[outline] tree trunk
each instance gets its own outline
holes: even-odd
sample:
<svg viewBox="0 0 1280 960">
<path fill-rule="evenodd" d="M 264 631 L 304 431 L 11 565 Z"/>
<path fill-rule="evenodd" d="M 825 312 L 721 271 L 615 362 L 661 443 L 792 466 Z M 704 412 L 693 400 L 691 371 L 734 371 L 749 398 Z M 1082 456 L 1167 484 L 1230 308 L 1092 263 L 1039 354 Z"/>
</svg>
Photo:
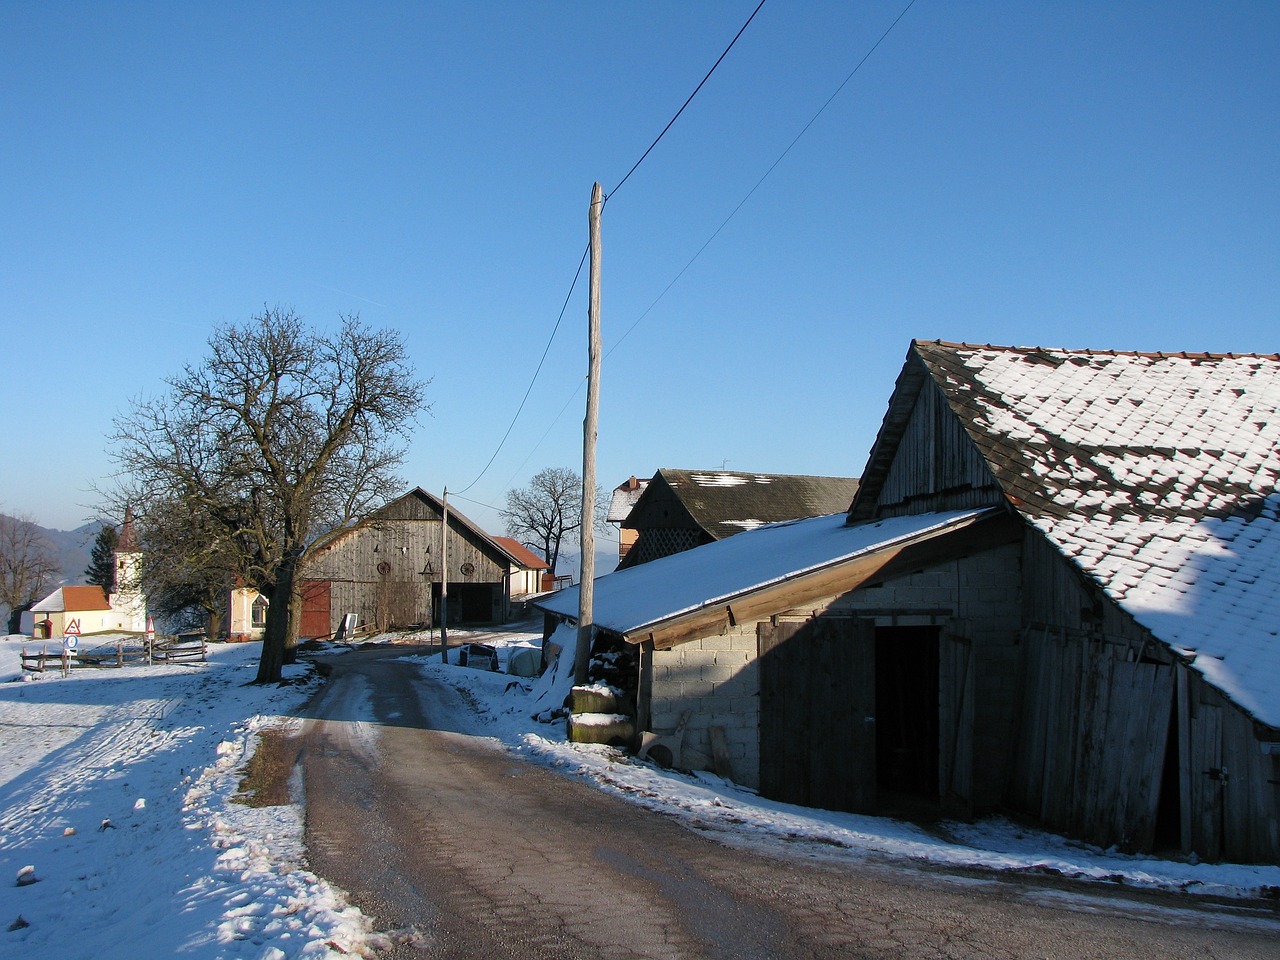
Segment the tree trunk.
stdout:
<svg viewBox="0 0 1280 960">
<path fill-rule="evenodd" d="M 282 678 L 282 666 L 296 660 L 297 632 L 297 610 L 300 606 L 300 598 L 297 594 L 295 578 L 300 557 L 287 552 L 276 569 L 276 579 L 269 598 L 262 651 L 256 683 L 278 683 Z"/>
</svg>

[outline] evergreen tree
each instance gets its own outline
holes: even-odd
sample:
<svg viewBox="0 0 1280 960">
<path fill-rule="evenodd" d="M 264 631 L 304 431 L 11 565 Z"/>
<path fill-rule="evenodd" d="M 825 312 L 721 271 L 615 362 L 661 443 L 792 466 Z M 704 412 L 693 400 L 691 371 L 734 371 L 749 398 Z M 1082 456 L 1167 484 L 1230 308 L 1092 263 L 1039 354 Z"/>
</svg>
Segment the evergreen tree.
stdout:
<svg viewBox="0 0 1280 960">
<path fill-rule="evenodd" d="M 105 593 L 109 595 L 114 592 L 116 581 L 115 551 L 118 543 L 118 531 L 114 526 L 106 525 L 99 531 L 92 548 L 90 562 L 84 573 L 89 584 L 96 584 L 102 587 Z"/>
</svg>

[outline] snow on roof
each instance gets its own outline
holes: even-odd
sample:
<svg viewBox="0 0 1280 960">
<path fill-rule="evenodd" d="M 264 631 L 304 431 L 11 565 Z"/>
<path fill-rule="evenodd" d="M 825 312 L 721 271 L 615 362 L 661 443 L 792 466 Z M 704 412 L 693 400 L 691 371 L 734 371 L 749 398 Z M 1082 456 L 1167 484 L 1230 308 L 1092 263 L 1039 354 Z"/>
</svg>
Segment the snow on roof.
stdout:
<svg viewBox="0 0 1280 960">
<path fill-rule="evenodd" d="M 1280 727 L 1280 497 L 1280 355 L 1133 354 L 919 343 L 914 345 L 1012 501 L 1045 535 L 1154 635 L 1190 657 L 1195 668 L 1259 720 Z"/>
<path fill-rule="evenodd" d="M 849 526 L 843 513 L 770 525 L 597 578 L 594 582 L 593 620 L 596 625 L 622 634 L 706 607 L 723 603 L 742 594 L 853 558 L 876 549 L 967 521 L 985 512 L 979 509 L 895 518 Z M 558 616 L 578 618 L 578 588 L 573 586 L 535 604 Z"/>
<path fill-rule="evenodd" d="M 606 522 L 615 523 L 621 523 L 626 518 L 649 483 L 649 479 L 638 479 L 632 475 L 628 480 L 614 489 L 609 507 L 606 516 Z"/>
<path fill-rule="evenodd" d="M 111 609 L 106 596 L 101 587 L 96 585 L 61 586 L 30 608 L 34 612 L 53 613 Z"/>
<path fill-rule="evenodd" d="M 759 525 L 826 515 L 848 509 L 858 488 L 857 478 L 735 472 L 722 470 L 702 471 L 665 468 L 659 470 L 649 487 L 633 519 L 623 525 L 641 530 L 648 521 L 644 512 L 656 497 L 674 496 L 700 529 L 715 539 L 727 538 Z"/>
</svg>

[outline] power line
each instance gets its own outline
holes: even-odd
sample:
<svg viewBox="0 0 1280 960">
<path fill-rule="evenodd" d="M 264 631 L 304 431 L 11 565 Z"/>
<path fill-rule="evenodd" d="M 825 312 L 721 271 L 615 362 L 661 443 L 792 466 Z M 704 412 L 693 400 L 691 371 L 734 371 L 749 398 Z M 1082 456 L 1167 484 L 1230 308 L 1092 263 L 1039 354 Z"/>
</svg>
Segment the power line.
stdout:
<svg viewBox="0 0 1280 960">
<path fill-rule="evenodd" d="M 723 230 L 814 124 L 893 30 L 917 0 L 910 0 L 906 6 L 858 62 L 830 96 L 824 102 L 728 215 L 668 284 L 607 351 L 606 357 L 611 354 L 655 307 L 658 303 L 681 278 Z"/>
<path fill-rule="evenodd" d="M 458 493 L 465 493 L 475 486 L 488 470 L 503 447 L 522 412 L 551 347 L 583 268 L 589 251 L 589 244 L 584 250 L 567 294 L 548 341 L 523 397 L 506 431 L 485 466 L 470 484 L 469 484 Z"/>
<path fill-rule="evenodd" d="M 589 243 L 584 250 L 559 315 L 536 368 L 523 397 L 505 432 L 485 466 L 475 478 L 455 496 L 467 492 L 484 476 L 504 446 L 525 406 L 563 319 L 564 314 L 580 276 L 590 248 Z M 616 193 L 643 162 L 688 106 L 733 47 L 764 4 L 764 0 L 759 3 L 704 77 L 656 138 L 634 164 L 610 194 Z"/>
<path fill-rule="evenodd" d="M 910 0 L 896 18 L 869 49 L 765 172 L 683 267 L 618 339 L 606 350 L 605 357 L 610 356 L 613 352 L 648 315 L 716 238 L 836 98 L 914 5 L 915 0 Z M 546 431 L 517 470 L 524 466 L 544 441 L 581 389 L 583 382 L 579 382 L 574 391 L 551 422 Z"/>
<path fill-rule="evenodd" d="M 764 4 L 765 0 L 760 0 L 760 2 L 711 68 L 657 137 L 650 145 L 627 173 L 614 188 L 605 199 L 606 203 L 623 185 L 643 162 L 684 111 L 727 55 L 757 14 Z"/>
</svg>

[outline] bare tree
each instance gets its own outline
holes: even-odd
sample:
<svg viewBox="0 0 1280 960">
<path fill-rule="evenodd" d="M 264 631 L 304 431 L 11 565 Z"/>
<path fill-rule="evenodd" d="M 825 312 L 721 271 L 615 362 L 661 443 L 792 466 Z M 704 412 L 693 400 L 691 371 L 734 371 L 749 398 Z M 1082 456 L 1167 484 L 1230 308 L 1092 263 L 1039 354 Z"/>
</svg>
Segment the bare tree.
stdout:
<svg viewBox="0 0 1280 960">
<path fill-rule="evenodd" d="M 562 467 L 547 467 L 533 476 L 528 487 L 506 492 L 506 508 L 500 513 L 509 535 L 520 540 L 532 549 L 541 549 L 553 576 L 556 571 L 564 537 L 580 528 L 582 508 L 582 478 L 573 469 Z M 603 513 L 595 519 L 598 526 Z"/>
<path fill-rule="evenodd" d="M 258 590 L 270 600 L 257 682 L 276 682 L 296 643 L 300 596 L 297 572 L 309 546 L 322 534 L 350 523 L 395 491 L 408 431 L 425 404 L 426 383 L 416 378 L 398 333 L 372 330 L 354 317 L 343 317 L 339 332 L 330 336 L 307 330 L 293 311 L 267 310 L 246 324 L 221 327 L 210 336 L 208 356 L 165 382 L 166 392 L 157 398 L 136 400 L 116 422 L 113 453 L 121 471 L 115 501 L 130 500 L 141 517 L 166 513 L 189 534 L 168 535 L 169 542 L 188 545 L 176 557 L 216 556 L 231 569 L 221 571 Z"/>
<path fill-rule="evenodd" d="M 138 546 L 142 559 L 138 574 L 149 607 L 175 620 L 190 622 L 198 615 L 207 637 L 221 636 L 231 591 L 235 585 L 240 563 L 233 544 L 216 524 L 210 523 L 207 512 L 187 510 L 177 499 L 151 504 L 146 515 L 137 522 Z"/>
<path fill-rule="evenodd" d="M 55 586 L 59 571 L 54 547 L 35 522 L 29 517 L 0 514 L 0 603 L 4 608 L 4 615 L 40 599 Z"/>
</svg>

